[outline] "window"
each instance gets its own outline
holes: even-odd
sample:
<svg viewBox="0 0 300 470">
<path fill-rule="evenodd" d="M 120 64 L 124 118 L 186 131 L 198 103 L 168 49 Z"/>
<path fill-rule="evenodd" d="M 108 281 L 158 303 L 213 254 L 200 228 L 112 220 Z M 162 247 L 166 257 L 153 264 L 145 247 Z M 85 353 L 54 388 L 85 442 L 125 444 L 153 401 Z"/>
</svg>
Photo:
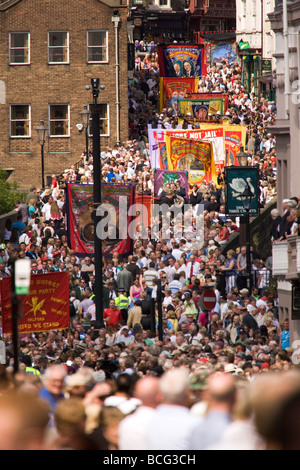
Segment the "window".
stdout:
<svg viewBox="0 0 300 470">
<path fill-rule="evenodd" d="M 108 103 L 98 103 L 97 106 L 100 117 L 100 135 L 103 136 L 109 136 L 109 107 Z M 89 129 L 90 129 L 90 135 L 92 135 L 92 113 L 94 112 L 95 106 L 94 104 L 89 104 L 89 108 L 91 113 Z"/>
<path fill-rule="evenodd" d="M 69 137 L 69 104 L 50 104 L 49 107 L 49 136 L 54 137 Z"/>
<path fill-rule="evenodd" d="M 97 31 L 87 31 L 87 62 L 89 63 L 108 62 L 108 32 L 104 30 Z"/>
<path fill-rule="evenodd" d="M 9 35 L 9 61 L 10 65 L 14 65 L 29 64 L 30 62 L 30 36 L 28 32 L 10 32 Z"/>
<path fill-rule="evenodd" d="M 10 105 L 10 137 L 31 137 L 30 113 L 30 106 L 27 104 L 20 104 L 16 105 Z"/>
<path fill-rule="evenodd" d="M 60 32 L 61 31 L 48 32 L 48 64 L 62 64 L 69 63 L 69 33 L 65 31 Z"/>
</svg>

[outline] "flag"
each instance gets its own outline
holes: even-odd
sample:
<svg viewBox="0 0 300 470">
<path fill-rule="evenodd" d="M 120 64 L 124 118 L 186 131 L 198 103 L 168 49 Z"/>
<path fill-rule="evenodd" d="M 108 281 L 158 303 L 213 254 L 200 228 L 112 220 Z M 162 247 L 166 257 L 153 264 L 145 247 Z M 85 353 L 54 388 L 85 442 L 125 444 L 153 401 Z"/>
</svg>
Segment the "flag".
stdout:
<svg viewBox="0 0 300 470">
<path fill-rule="evenodd" d="M 18 321 L 18 327 L 19 333 L 29 333 L 39 331 L 44 331 L 65 329 L 70 327 L 69 292 L 69 276 L 67 272 L 52 272 L 54 273 L 39 274 L 31 275 L 29 294 L 22 297 L 23 306 L 21 315 Z M 11 277 L 6 277 L 1 280 L 0 289 L 1 293 L 2 323 L 3 333 L 12 334 L 12 314 L 11 291 Z"/>
</svg>

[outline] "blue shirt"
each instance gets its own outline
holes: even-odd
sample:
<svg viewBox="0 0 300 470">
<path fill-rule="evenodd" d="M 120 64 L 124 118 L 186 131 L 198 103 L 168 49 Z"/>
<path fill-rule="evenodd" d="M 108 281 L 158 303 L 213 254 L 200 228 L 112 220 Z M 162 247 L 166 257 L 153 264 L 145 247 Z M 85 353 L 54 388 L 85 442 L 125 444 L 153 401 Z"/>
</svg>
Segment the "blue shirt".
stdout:
<svg viewBox="0 0 300 470">
<path fill-rule="evenodd" d="M 21 236 L 23 232 L 22 231 L 25 226 L 25 223 L 24 223 L 20 221 L 17 221 L 12 224 L 12 229 L 15 228 L 17 228 L 19 231 L 19 236 Z"/>
<path fill-rule="evenodd" d="M 283 330 L 282 334 L 281 335 L 281 340 L 282 348 L 283 350 L 289 347 L 290 343 L 289 338 L 290 337 L 289 330 Z"/>
</svg>

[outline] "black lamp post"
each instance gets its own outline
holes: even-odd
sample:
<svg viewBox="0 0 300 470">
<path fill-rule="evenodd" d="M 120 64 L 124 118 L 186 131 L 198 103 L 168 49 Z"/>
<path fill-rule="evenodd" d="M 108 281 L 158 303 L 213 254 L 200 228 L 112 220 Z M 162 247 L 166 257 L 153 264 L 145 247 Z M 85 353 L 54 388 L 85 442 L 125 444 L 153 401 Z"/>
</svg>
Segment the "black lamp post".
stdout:
<svg viewBox="0 0 300 470">
<path fill-rule="evenodd" d="M 93 210 L 94 230 L 94 243 L 95 265 L 95 288 L 94 288 L 96 312 L 96 328 L 100 328 L 104 327 L 103 314 L 103 262 L 102 258 L 103 254 L 101 237 L 97 237 L 97 227 L 101 220 L 101 217 L 97 210 L 102 201 L 101 196 L 101 182 L 102 178 L 100 148 L 100 117 L 97 102 L 100 90 L 105 88 L 104 86 L 100 86 L 100 80 L 98 79 L 91 79 L 93 102 L 92 121 L 93 143 L 93 192 L 94 206 Z"/>
<path fill-rule="evenodd" d="M 37 128 L 36 126 L 36 130 L 38 134 L 38 139 L 41 146 L 41 162 L 42 182 L 42 189 L 45 188 L 45 184 L 44 167 L 44 146 L 46 138 L 46 133 L 48 129 L 44 124 L 44 121 L 42 120 L 41 119 L 40 124 Z"/>
<path fill-rule="evenodd" d="M 246 246 L 247 268 L 247 282 L 250 295 L 252 287 L 251 262 L 250 241 L 250 216 L 249 214 L 253 197 L 254 196 L 248 185 L 244 192 L 240 197 L 242 201 L 244 208 L 246 212 L 246 216 L 242 216 L 240 219 L 240 245 L 244 245 L 244 239 Z M 240 146 L 240 152 L 236 156 L 240 167 L 248 167 L 248 159 L 249 155 L 244 151 L 244 146 Z M 251 197 L 249 191 L 250 191 L 252 195 Z M 246 232 L 246 234 L 243 233 Z"/>
<path fill-rule="evenodd" d="M 89 147 L 89 122 L 91 113 L 89 110 L 87 105 L 84 105 L 84 109 L 80 112 L 80 114 L 82 118 L 83 125 L 85 129 L 85 137 L 86 143 L 85 141 L 86 147 L 86 159 L 88 159 Z"/>
<path fill-rule="evenodd" d="M 244 192 L 240 196 L 241 202 L 242 200 L 243 207 L 246 213 L 245 221 L 246 223 L 246 252 L 247 274 L 247 287 L 251 296 L 252 286 L 253 282 L 252 281 L 251 257 L 251 248 L 250 244 L 251 240 L 250 233 L 250 213 L 253 197 L 254 199 L 255 195 L 251 190 L 247 182 Z"/>
</svg>

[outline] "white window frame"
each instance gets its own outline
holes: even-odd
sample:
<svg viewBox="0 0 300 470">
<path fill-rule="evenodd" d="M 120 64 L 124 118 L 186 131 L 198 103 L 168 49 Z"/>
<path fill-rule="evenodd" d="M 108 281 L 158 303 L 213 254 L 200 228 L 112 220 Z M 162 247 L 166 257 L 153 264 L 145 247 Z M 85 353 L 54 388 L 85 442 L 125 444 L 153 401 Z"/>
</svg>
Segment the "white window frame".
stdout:
<svg viewBox="0 0 300 470">
<path fill-rule="evenodd" d="M 31 138 L 31 105 L 26 103 L 14 103 L 9 105 L 9 134 L 10 138 L 15 138 L 17 139 L 24 138 L 26 139 Z M 24 121 L 24 119 L 12 119 L 12 108 L 17 106 L 27 106 L 28 108 L 28 119 L 25 119 L 25 121 L 28 121 L 28 128 L 29 132 L 28 135 L 13 135 L 12 132 L 12 124 L 13 122 Z"/>
<path fill-rule="evenodd" d="M 48 131 L 49 138 L 66 138 L 70 137 L 70 107 L 69 103 L 49 103 L 48 106 L 48 125 L 49 133 Z M 67 122 L 68 129 L 68 133 L 66 134 L 60 135 L 52 134 L 51 131 L 51 123 L 57 121 L 61 119 L 51 119 L 51 107 L 53 106 L 66 106 L 67 108 L 67 112 L 68 114 L 67 119 L 62 119 L 60 120 L 64 122 Z"/>
<path fill-rule="evenodd" d="M 53 65 L 60 65 L 69 64 L 69 31 L 61 30 L 63 31 L 54 30 L 56 31 L 48 31 L 47 38 L 47 48 L 48 64 Z M 67 42 L 66 46 L 62 45 L 58 46 L 50 46 L 50 34 L 54 34 L 56 33 L 65 33 L 67 36 Z M 67 60 L 65 61 L 51 61 L 50 58 L 50 52 L 51 48 L 53 50 L 57 48 L 61 48 L 66 49 L 67 53 Z"/>
<path fill-rule="evenodd" d="M 10 32 L 9 33 L 9 65 L 29 65 L 30 63 L 30 33 L 27 31 L 12 31 Z M 18 34 L 27 34 L 28 42 L 27 48 L 25 47 L 12 47 L 11 44 L 11 39 L 12 35 L 16 35 Z M 14 62 L 12 59 L 12 51 L 14 50 L 18 50 L 18 49 L 22 50 L 26 50 L 27 49 L 28 54 L 28 58 L 27 62 Z"/>
<path fill-rule="evenodd" d="M 167 0 L 167 4 L 163 5 L 162 5 L 160 0 L 154 0 L 154 5 L 160 8 L 161 9 L 170 9 L 171 7 L 171 0 Z"/>
<path fill-rule="evenodd" d="M 101 121 L 107 121 L 107 133 L 105 134 L 101 133 L 101 126 L 100 129 L 100 136 L 103 137 L 109 137 L 110 135 L 110 107 L 108 102 L 99 102 L 98 105 L 106 105 L 107 107 L 107 118 L 102 118 L 101 120 L 101 114 L 100 117 L 100 127 L 101 125 Z M 91 137 L 93 136 L 92 129 L 92 108 L 93 104 L 89 103 L 88 107 L 91 112 L 91 114 L 89 124 L 89 137 Z"/>
<path fill-rule="evenodd" d="M 108 30 L 102 29 L 99 29 L 95 30 L 87 30 L 86 34 L 87 54 L 87 63 L 90 64 L 97 64 L 102 63 L 100 64 L 108 63 L 109 59 L 108 54 Z M 89 45 L 89 34 L 92 33 L 101 33 L 99 32 L 105 33 L 106 41 L 106 45 L 104 46 L 93 46 Z M 89 60 L 89 49 L 96 48 L 96 47 L 100 47 L 105 50 L 105 54 L 106 56 L 105 60 L 99 61 L 97 61 Z"/>
</svg>

